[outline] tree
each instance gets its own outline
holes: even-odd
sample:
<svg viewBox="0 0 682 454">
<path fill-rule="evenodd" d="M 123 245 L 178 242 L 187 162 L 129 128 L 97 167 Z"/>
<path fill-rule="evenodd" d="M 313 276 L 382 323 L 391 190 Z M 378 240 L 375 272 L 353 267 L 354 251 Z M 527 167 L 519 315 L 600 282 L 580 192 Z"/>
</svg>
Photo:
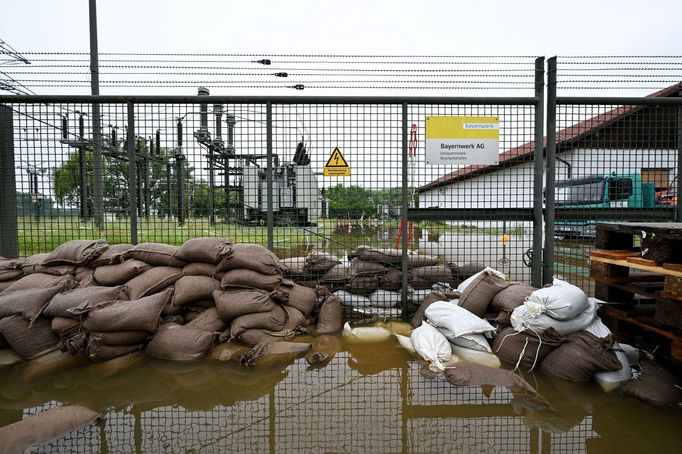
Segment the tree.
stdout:
<svg viewBox="0 0 682 454">
<path fill-rule="evenodd" d="M 376 215 L 377 209 L 377 205 L 374 199 L 372 190 L 366 189 L 359 186 L 353 186 L 345 187 L 341 185 L 337 185 L 326 190 L 325 195 L 329 202 L 329 210 L 330 216 L 343 216 L 351 218 L 358 218 L 363 215 Z"/>
</svg>

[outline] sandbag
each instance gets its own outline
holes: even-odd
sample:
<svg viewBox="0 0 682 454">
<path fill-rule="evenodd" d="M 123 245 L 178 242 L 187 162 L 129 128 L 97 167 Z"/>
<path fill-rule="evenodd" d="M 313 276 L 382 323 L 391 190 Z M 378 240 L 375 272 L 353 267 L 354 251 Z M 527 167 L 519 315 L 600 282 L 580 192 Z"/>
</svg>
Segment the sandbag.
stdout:
<svg viewBox="0 0 682 454">
<path fill-rule="evenodd" d="M 381 289 L 377 289 L 369 295 L 369 298 L 371 306 L 379 308 L 388 308 L 395 307 L 401 305 L 402 301 L 402 293 Z"/>
<path fill-rule="evenodd" d="M 51 374 L 56 372 L 87 363 L 87 359 L 81 355 L 71 355 L 70 353 L 57 350 L 30 361 L 29 361 L 22 373 L 22 379 L 29 381 L 39 377 Z"/>
<path fill-rule="evenodd" d="M 344 290 L 340 290 L 333 292 L 333 295 L 339 299 L 344 307 L 348 307 L 357 308 L 366 307 L 370 306 L 370 301 L 367 297 L 360 295 L 353 294 Z"/>
<path fill-rule="evenodd" d="M 108 249 L 104 251 L 101 255 L 93 260 L 90 264 L 91 267 L 94 268 L 101 266 L 111 265 L 120 263 L 124 261 L 124 256 L 127 251 L 133 248 L 133 245 L 129 244 L 117 244 L 113 245 L 110 245 Z"/>
<path fill-rule="evenodd" d="M 483 274 L 489 274 L 494 275 L 502 279 L 506 279 L 506 277 L 503 273 L 493 269 L 489 267 L 483 268 L 483 270 L 472 275 L 460 283 L 457 288 L 457 291 L 462 292 L 473 282 Z"/>
<path fill-rule="evenodd" d="M 153 243 L 149 242 L 138 244 L 129 250 L 124 255 L 125 259 L 133 258 L 155 266 L 160 266 L 180 268 L 184 266 L 185 262 L 179 259 L 176 255 L 180 247 L 159 243 Z"/>
<path fill-rule="evenodd" d="M 265 312 L 251 313 L 237 317 L 232 321 L 230 329 L 230 334 L 232 338 L 238 338 L 245 331 L 251 329 L 263 329 L 273 331 L 280 331 L 285 328 L 286 320 L 286 315 L 284 309 L 280 306 L 275 306 L 272 310 Z"/>
<path fill-rule="evenodd" d="M 118 300 L 91 305 L 87 304 L 80 308 L 83 313 L 88 313 L 83 323 L 83 327 L 88 331 L 103 332 L 126 331 L 146 331 L 152 333 L 156 331 L 159 321 L 159 317 L 163 308 L 169 301 L 173 291 L 169 289 L 160 293 L 138 299 L 127 301 Z"/>
<path fill-rule="evenodd" d="M 287 295 L 286 299 L 283 303 L 288 306 L 298 309 L 305 316 L 309 316 L 312 312 L 315 306 L 316 300 L 316 294 L 314 290 L 310 288 L 296 284 L 290 287 L 282 287 L 282 289 Z"/>
<path fill-rule="evenodd" d="M 595 372 L 605 371 L 604 372 L 621 370 L 622 366 L 611 347 L 609 339 L 600 339 L 588 332 L 580 331 L 566 336 L 566 342 L 548 354 L 541 363 L 541 369 L 546 373 L 574 382 L 587 382 L 591 380 Z"/>
<path fill-rule="evenodd" d="M 569 320 L 574 318 L 589 308 L 589 302 L 585 293 L 579 288 L 573 285 L 555 278 L 552 286 L 547 287 L 534 291 L 524 302 L 530 315 L 536 317 L 541 314 L 545 314 L 557 320 Z"/>
<path fill-rule="evenodd" d="M 176 257 L 185 262 L 202 262 L 216 265 L 222 261 L 230 252 L 232 245 L 232 241 L 226 238 L 212 237 L 206 237 L 202 238 L 187 239 L 179 249 Z"/>
<path fill-rule="evenodd" d="M 531 371 L 540 364 L 545 357 L 554 349 L 561 345 L 567 339 L 550 327 L 542 333 L 536 334 L 531 331 L 517 332 L 513 328 L 509 327 L 501 331 L 493 340 L 492 349 L 495 354 L 504 362 L 508 364 L 522 367 L 524 370 Z"/>
<path fill-rule="evenodd" d="M 454 337 L 470 334 L 483 334 L 491 338 L 496 329 L 485 320 L 480 318 L 463 308 L 451 302 L 437 301 L 430 305 L 425 311 L 426 318 L 437 328 L 444 328 L 453 334 Z"/>
<path fill-rule="evenodd" d="M 679 388 L 682 383 L 677 377 L 646 356 L 641 356 L 640 361 L 641 374 L 638 379 L 632 380 L 622 385 L 621 390 L 623 394 L 635 397 L 653 405 L 660 406 L 677 406 L 682 400 L 682 390 Z"/>
<path fill-rule="evenodd" d="M 364 245 L 359 245 L 349 256 L 350 259 L 357 258 L 364 261 L 372 261 L 388 265 L 396 266 L 402 263 L 402 251 L 395 249 L 380 249 Z M 438 257 L 434 256 L 415 254 L 407 256 L 408 268 L 435 265 L 438 263 Z"/>
<path fill-rule="evenodd" d="M 356 276 L 351 276 L 350 280 L 345 286 L 345 290 L 355 294 L 365 295 L 369 295 L 373 291 L 379 288 L 379 280 L 376 276 L 364 275 L 358 275 Z"/>
<path fill-rule="evenodd" d="M 78 288 L 84 288 L 89 287 L 94 285 L 94 269 L 87 267 L 77 267 L 75 274 L 75 279 L 78 283 Z"/>
<path fill-rule="evenodd" d="M 122 263 L 107 265 L 103 265 L 96 268 L 93 275 L 93 279 L 97 284 L 107 286 L 114 286 L 123 284 L 137 276 L 152 268 L 153 266 L 142 261 L 134 259 L 129 259 Z"/>
<path fill-rule="evenodd" d="M 21 290 L 32 289 L 44 289 L 52 287 L 59 287 L 60 291 L 66 291 L 75 287 L 77 283 L 71 274 L 58 276 L 42 273 L 35 273 L 26 276 L 14 282 L 12 285 L 5 289 L 3 293 Z"/>
<path fill-rule="evenodd" d="M 212 333 L 220 331 L 224 329 L 226 325 L 221 319 L 216 308 L 215 307 L 207 309 L 202 312 L 195 318 L 186 325 L 187 327 Z"/>
<path fill-rule="evenodd" d="M 22 266 L 22 272 L 26 275 L 32 274 L 36 273 L 38 268 L 44 268 L 45 259 L 51 254 L 47 253 L 40 253 L 38 254 L 34 254 L 28 257 L 23 261 Z"/>
<path fill-rule="evenodd" d="M 99 362 L 106 361 L 129 354 L 130 353 L 142 350 L 145 347 L 143 343 L 138 344 L 113 346 L 102 343 L 98 338 L 90 337 L 84 354 L 92 361 Z"/>
<path fill-rule="evenodd" d="M 473 349 L 450 343 L 452 354 L 458 358 L 463 362 L 476 364 L 492 368 L 498 368 L 502 366 L 499 358 L 495 354 L 480 350 Z"/>
<path fill-rule="evenodd" d="M 17 259 L 7 259 L 3 257 L 0 257 L 0 282 L 3 282 L 11 280 L 15 280 L 23 275 L 22 269 L 24 261 Z"/>
<path fill-rule="evenodd" d="M 22 362 L 22 358 L 17 355 L 11 348 L 4 348 L 0 350 L 0 368 L 12 366 L 21 362 Z"/>
<path fill-rule="evenodd" d="M 588 299 L 589 305 L 586 310 L 574 318 L 567 320 L 557 320 L 546 314 L 541 314 L 534 318 L 528 311 L 525 304 L 514 309 L 510 317 L 511 324 L 514 329 L 518 331 L 529 329 L 539 332 L 541 332 L 550 327 L 554 328 L 559 333 L 565 335 L 577 332 L 583 330 L 593 322 L 596 316 L 597 308 L 596 301 L 592 299 Z"/>
<path fill-rule="evenodd" d="M 509 283 L 509 285 L 498 293 L 494 295 L 489 305 L 489 311 L 506 311 L 510 313 L 517 307 L 523 304 L 527 297 L 537 289 L 529 285 L 522 283 Z"/>
<path fill-rule="evenodd" d="M 49 274 L 55 276 L 62 276 L 70 274 L 74 275 L 78 267 L 74 265 L 65 265 L 47 266 L 40 264 L 36 264 L 32 266 L 28 266 L 23 268 L 23 274 L 26 275 L 38 273 Z"/>
<path fill-rule="evenodd" d="M 253 270 L 247 269 L 233 269 L 226 272 L 221 281 L 222 288 L 231 287 L 241 287 L 258 289 L 271 291 L 279 287 L 284 282 L 291 282 L 289 281 L 285 281 L 282 275 L 276 274 L 263 274 Z"/>
<path fill-rule="evenodd" d="M 181 277 L 181 268 L 170 267 L 166 266 L 156 266 L 143 273 L 127 282 L 124 287 L 127 294 L 131 300 L 139 299 L 145 296 L 154 294 L 162 290 L 171 285 Z"/>
<path fill-rule="evenodd" d="M 270 293 L 255 289 L 237 289 L 231 288 L 223 291 L 217 290 L 213 292 L 213 296 L 218 314 L 223 321 L 227 323 L 238 317 L 248 314 L 264 312 L 270 312 L 275 308 L 275 304 L 272 300 Z"/>
<path fill-rule="evenodd" d="M 411 342 L 418 355 L 430 363 L 429 369 L 435 372 L 442 372 L 445 368 L 444 364 L 451 360 L 452 354 L 450 344 L 443 334 L 434 327 L 428 323 L 423 323 L 422 325 L 414 329 L 410 337 Z"/>
<path fill-rule="evenodd" d="M 295 331 L 307 324 L 306 322 L 307 318 L 303 313 L 294 307 L 286 306 L 280 306 L 284 309 L 286 316 L 285 330 Z"/>
<path fill-rule="evenodd" d="M 458 386 L 500 386 L 508 388 L 516 398 L 527 397 L 536 401 L 544 407 L 550 406 L 545 399 L 529 384 L 521 377 L 507 370 L 494 368 L 483 365 L 463 362 L 459 362 L 448 369 L 445 373 L 446 379 L 452 384 Z"/>
<path fill-rule="evenodd" d="M 385 274 L 390 269 L 378 262 L 372 261 L 368 261 L 362 260 L 356 257 L 350 261 L 350 270 L 351 274 L 356 275 L 370 275 Z"/>
<path fill-rule="evenodd" d="M 175 290 L 171 302 L 171 306 L 177 308 L 181 308 L 186 305 L 195 301 L 203 300 L 208 298 L 212 298 L 212 293 L 220 288 L 220 282 L 210 277 L 204 276 L 183 276 L 175 282 Z"/>
<path fill-rule="evenodd" d="M 445 328 L 438 328 L 452 344 L 453 344 L 470 349 L 489 353 L 493 353 L 488 339 L 482 334 L 468 334 L 456 336 Z"/>
<path fill-rule="evenodd" d="M 45 266 L 66 265 L 85 266 L 97 258 L 109 248 L 108 243 L 104 240 L 71 240 L 55 248 L 45 259 L 43 263 Z"/>
<path fill-rule="evenodd" d="M 225 258 L 220 264 L 218 268 L 219 271 L 226 271 L 238 269 L 245 269 L 255 271 L 261 274 L 270 275 L 282 275 L 285 269 L 275 254 L 262 246 L 254 244 L 234 244 Z"/>
<path fill-rule="evenodd" d="M 383 326 L 363 326 L 351 327 L 347 321 L 343 327 L 343 338 L 349 342 L 358 343 L 365 343 L 382 342 L 390 339 L 393 334 L 390 330 Z"/>
<path fill-rule="evenodd" d="M 72 317 L 68 312 L 68 310 L 86 302 L 94 304 L 119 299 L 127 299 L 127 296 L 123 290 L 123 286 L 110 287 L 100 286 L 92 286 L 85 288 L 72 290 L 65 293 L 55 294 L 45 309 L 44 314 L 49 317 Z"/>
<path fill-rule="evenodd" d="M 315 337 L 311 342 L 312 348 L 305 354 L 306 361 L 310 364 L 316 364 L 328 362 L 342 349 L 341 341 L 337 336 L 331 335 L 321 335 Z"/>
<path fill-rule="evenodd" d="M 150 333 L 146 331 L 118 331 L 114 332 L 90 332 L 90 338 L 95 338 L 101 343 L 111 346 L 135 345 L 143 343 L 150 337 Z"/>
<path fill-rule="evenodd" d="M 59 339 L 53 332 L 49 321 L 45 318 L 39 317 L 30 322 L 18 314 L 0 319 L 0 332 L 5 338 L 15 352 L 24 359 L 32 359 L 37 358 L 58 348 L 59 344 Z"/>
<path fill-rule="evenodd" d="M 345 267 L 342 263 L 338 263 L 340 264 L 335 265 L 319 278 L 319 282 L 325 284 L 345 284 L 350 278 L 350 274 L 349 269 Z"/>
<path fill-rule="evenodd" d="M 146 349 L 146 353 L 151 356 L 162 359 L 178 361 L 186 361 L 199 359 L 205 356 L 212 344 L 215 337 L 214 333 L 188 326 L 184 326 L 172 324 L 168 324 L 161 327 L 149 343 Z"/>
<path fill-rule="evenodd" d="M 327 252 L 317 251 L 311 251 L 305 259 L 304 270 L 304 274 L 324 274 L 336 265 L 342 262 L 337 257 Z"/>
<path fill-rule="evenodd" d="M 295 277 L 302 277 L 305 273 L 305 265 L 306 257 L 305 256 L 301 257 L 293 257 L 279 260 L 284 268 L 285 275 Z"/>
<path fill-rule="evenodd" d="M 60 291 L 59 287 L 51 287 L 43 289 L 39 288 L 35 289 L 29 289 L 3 293 L 0 297 L 0 319 L 12 315 L 22 315 L 26 320 L 31 320 L 40 315 L 53 297 Z"/>
<path fill-rule="evenodd" d="M 194 263 L 189 263 L 183 267 L 182 272 L 183 276 L 191 276 L 198 275 L 211 277 L 220 280 L 225 273 L 217 271 L 218 267 L 217 265 L 207 263 L 199 262 L 192 262 Z"/>
<path fill-rule="evenodd" d="M 486 267 L 485 265 L 477 263 L 468 263 L 447 262 L 446 265 L 451 271 L 455 277 L 463 281 L 484 270 Z"/>
<path fill-rule="evenodd" d="M 100 375 L 105 377 L 109 377 L 134 367 L 143 362 L 145 358 L 144 352 L 140 351 L 136 351 L 128 354 L 92 365 L 88 368 L 90 372 L 96 375 Z"/>
<path fill-rule="evenodd" d="M 234 341 L 212 346 L 207 355 L 207 358 L 224 362 L 228 362 L 233 360 L 240 359 L 250 348 L 247 346 Z"/>
<path fill-rule="evenodd" d="M 50 441 L 93 423 L 100 418 L 100 414 L 80 405 L 70 405 L 62 407 L 50 409 L 33 416 L 0 428 L 0 453 L 4 454 L 29 452 L 30 448 L 42 446 Z"/>
<path fill-rule="evenodd" d="M 9 344 L 1 333 L 0 334 L 0 349 L 3 349 L 9 347 Z"/>
<path fill-rule="evenodd" d="M 54 317 L 51 321 L 51 327 L 52 331 L 58 335 L 61 339 L 65 339 L 78 332 L 80 328 L 80 321 L 72 318 L 60 317 Z"/>
<path fill-rule="evenodd" d="M 274 331 L 263 329 L 248 329 L 241 333 L 237 339 L 246 345 L 253 346 L 265 343 L 269 343 L 281 341 L 285 339 L 293 337 L 295 333 L 283 331 Z"/>
<path fill-rule="evenodd" d="M 245 366 L 250 367 L 281 361 L 289 361 L 303 355 L 313 347 L 308 343 L 282 342 L 271 343 L 261 344 L 257 345 L 242 356 L 241 360 L 241 364 Z"/>
<path fill-rule="evenodd" d="M 0 293 L 2 293 L 8 288 L 16 282 L 16 280 L 9 280 L 11 281 L 6 281 L 0 282 Z"/>
<path fill-rule="evenodd" d="M 320 307 L 317 328 L 317 334 L 331 334 L 341 331 L 343 320 L 341 301 L 336 297 L 332 295 L 328 295 Z"/>
<path fill-rule="evenodd" d="M 396 291 L 402 289 L 402 272 L 395 268 L 390 268 L 384 275 L 380 276 L 380 285 L 383 289 Z"/>
<path fill-rule="evenodd" d="M 410 321 L 411 325 L 415 328 L 419 327 L 422 323 L 424 319 L 424 313 L 427 308 L 432 304 L 437 301 L 448 301 L 449 299 L 446 295 L 440 292 L 431 292 L 424 300 L 418 308 Z"/>
<path fill-rule="evenodd" d="M 632 379 L 632 373 L 629 361 L 624 351 L 620 347 L 618 343 L 614 343 L 613 348 L 617 358 L 621 365 L 621 369 L 613 372 L 596 372 L 593 378 L 605 392 L 610 392 L 616 389 L 625 383 Z"/>
<path fill-rule="evenodd" d="M 461 290 L 462 284 L 458 288 L 462 293 L 458 304 L 472 313 L 479 317 L 484 317 L 487 311 L 489 304 L 495 295 L 508 287 L 508 282 L 497 274 L 491 271 L 483 271 L 475 277 Z"/>
<path fill-rule="evenodd" d="M 584 330 L 592 334 L 598 338 L 605 338 L 613 334 L 608 327 L 602 322 L 600 317 L 595 317 L 591 324 L 587 326 Z"/>
<path fill-rule="evenodd" d="M 449 284 L 454 281 L 454 276 L 448 267 L 439 265 L 432 265 L 428 266 L 422 266 L 410 269 L 410 272 L 412 285 L 415 289 L 426 288 L 430 288 L 433 283 L 440 282 L 444 282 Z"/>
</svg>

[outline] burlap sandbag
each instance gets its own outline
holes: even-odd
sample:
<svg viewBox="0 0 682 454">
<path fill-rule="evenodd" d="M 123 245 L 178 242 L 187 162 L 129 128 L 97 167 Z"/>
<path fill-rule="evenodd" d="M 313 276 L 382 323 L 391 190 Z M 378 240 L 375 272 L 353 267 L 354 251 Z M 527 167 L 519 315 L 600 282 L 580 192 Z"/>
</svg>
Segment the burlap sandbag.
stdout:
<svg viewBox="0 0 682 454">
<path fill-rule="evenodd" d="M 319 278 L 319 282 L 323 284 L 344 284 L 349 281 L 350 277 L 350 270 L 340 263 L 330 269 L 323 275 Z"/>
<path fill-rule="evenodd" d="M 33 359 L 39 357 L 56 349 L 59 344 L 59 339 L 53 332 L 49 321 L 43 317 L 39 317 L 30 322 L 18 314 L 0 319 L 0 331 L 15 352 L 24 359 Z"/>
<path fill-rule="evenodd" d="M 311 341 L 312 347 L 310 351 L 305 356 L 308 363 L 313 364 L 324 363 L 330 361 L 342 348 L 341 340 L 338 336 L 330 335 L 318 335 Z"/>
<path fill-rule="evenodd" d="M 53 440 L 94 423 L 101 415 L 85 407 L 78 405 L 70 405 L 62 407 L 50 409 L 33 416 L 0 428 L 0 452 L 4 454 L 29 452 L 33 448 L 38 448 Z"/>
<path fill-rule="evenodd" d="M 503 310 L 511 313 L 515 308 L 523 304 L 525 300 L 536 288 L 523 283 L 512 283 L 507 287 L 495 295 L 490 302 L 489 309 L 493 311 L 501 311 Z"/>
<path fill-rule="evenodd" d="M 380 283 L 380 287 L 386 290 L 396 291 L 402 289 L 402 272 L 395 268 L 391 268 L 386 274 L 381 277 Z"/>
<path fill-rule="evenodd" d="M 288 276 L 303 276 L 305 271 L 304 270 L 305 265 L 306 257 L 294 257 L 280 260 L 280 262 L 285 268 L 285 274 Z"/>
<path fill-rule="evenodd" d="M 249 346 L 253 346 L 264 343 L 268 343 L 281 341 L 287 338 L 287 332 L 290 339 L 294 334 L 288 331 L 273 331 L 261 329 L 249 329 L 240 334 L 240 335 L 237 339 L 242 343 Z"/>
<path fill-rule="evenodd" d="M 60 317 L 54 317 L 51 321 L 51 327 L 52 331 L 58 335 L 61 339 L 65 339 L 76 333 L 80 330 L 80 321 L 72 318 Z"/>
<path fill-rule="evenodd" d="M 55 276 L 75 275 L 76 271 L 78 267 L 74 265 L 63 265 L 47 266 L 38 264 L 33 266 L 28 267 L 24 267 L 23 272 L 24 275 L 39 273 L 47 274 Z"/>
<path fill-rule="evenodd" d="M 580 331 L 566 336 L 566 342 L 549 353 L 541 363 L 541 369 L 546 373 L 574 382 L 587 382 L 591 380 L 594 373 L 602 371 L 607 372 L 620 370 L 622 366 L 611 347 L 612 340 L 611 336 L 601 339 L 586 331 Z"/>
<path fill-rule="evenodd" d="M 343 311 L 341 301 L 339 298 L 333 295 L 328 295 L 320 308 L 317 327 L 317 333 L 321 335 L 324 334 L 331 334 L 339 332 L 341 330 L 343 323 Z"/>
<path fill-rule="evenodd" d="M 108 249 L 98 257 L 91 262 L 90 265 L 93 269 L 94 268 L 101 266 L 118 264 L 124 261 L 124 254 L 128 251 L 134 247 L 130 244 L 116 244 L 114 245 L 110 245 Z"/>
<path fill-rule="evenodd" d="M 95 285 L 94 280 L 94 269 L 89 267 L 78 267 L 75 272 L 75 279 L 78 283 L 78 288 L 84 288 L 89 287 Z"/>
<path fill-rule="evenodd" d="M 286 342 L 276 342 L 274 343 L 266 343 L 257 345 L 248 352 L 243 355 L 241 359 L 241 364 L 250 367 L 278 362 L 287 362 L 303 355 L 313 347 L 308 343 Z"/>
<path fill-rule="evenodd" d="M 137 276 L 152 268 L 152 265 L 142 261 L 134 259 L 129 259 L 122 263 L 107 265 L 103 265 L 96 268 L 93 275 L 94 280 L 98 285 L 113 286 L 123 284 Z"/>
<path fill-rule="evenodd" d="M 275 254 L 262 246 L 254 244 L 235 244 L 218 267 L 219 271 L 226 271 L 238 269 L 245 269 L 255 271 L 261 274 L 270 275 L 280 275 L 284 273 L 284 268 Z"/>
<path fill-rule="evenodd" d="M 435 302 L 440 301 L 448 301 L 452 299 L 457 297 L 458 294 L 452 293 L 447 294 L 435 291 L 428 294 L 413 316 L 410 323 L 415 328 L 420 327 L 424 319 L 425 315 L 425 311 L 429 306 Z"/>
<path fill-rule="evenodd" d="M 179 249 L 176 257 L 185 262 L 202 262 L 216 265 L 222 261 L 229 253 L 232 247 L 232 242 L 229 238 L 207 237 L 202 238 L 195 238 L 185 241 Z"/>
<path fill-rule="evenodd" d="M 213 296 L 219 316 L 224 322 L 228 323 L 238 317 L 248 314 L 262 312 L 270 312 L 276 307 L 271 297 L 271 293 L 253 289 L 230 288 L 223 291 L 217 290 L 213 292 Z"/>
<path fill-rule="evenodd" d="M 498 333 L 494 339 L 492 345 L 492 352 L 507 364 L 515 366 L 519 365 L 523 370 L 531 371 L 540 364 L 545 357 L 553 350 L 565 342 L 566 338 L 551 328 L 537 334 L 531 331 L 517 332 L 513 328 L 509 327 Z"/>
<path fill-rule="evenodd" d="M 306 316 L 302 312 L 297 309 L 293 307 L 287 306 L 282 306 L 286 314 L 285 330 L 296 331 L 300 328 L 306 325 Z"/>
<path fill-rule="evenodd" d="M 396 249 L 380 249 L 364 245 L 359 245 L 349 256 L 350 259 L 357 258 L 364 261 L 372 261 L 392 266 L 399 266 L 402 262 L 402 250 Z M 407 256 L 408 268 L 416 267 L 436 265 L 439 257 L 419 254 L 412 254 Z"/>
<path fill-rule="evenodd" d="M 0 318 L 6 317 L 12 315 L 22 315 L 26 320 L 31 320 L 41 314 L 45 308 L 59 291 L 59 287 L 51 287 L 44 289 L 29 289 L 3 293 L 0 297 Z"/>
<path fill-rule="evenodd" d="M 87 288 L 77 289 L 64 293 L 55 294 L 45 309 L 44 314 L 49 317 L 72 317 L 68 312 L 68 310 L 81 304 L 88 302 L 93 304 L 120 299 L 127 299 L 127 295 L 123 290 L 123 286 L 110 287 L 100 286 L 92 286 Z"/>
<path fill-rule="evenodd" d="M 296 284 L 290 287 L 283 287 L 282 290 L 287 293 L 283 304 L 297 309 L 306 316 L 310 315 L 314 308 L 316 301 L 316 294 L 314 290 L 310 288 Z"/>
<path fill-rule="evenodd" d="M 67 291 L 75 287 L 77 283 L 72 275 L 68 274 L 67 275 L 59 276 L 42 273 L 34 273 L 26 276 L 16 281 L 4 291 L 7 292 L 30 289 L 43 289 L 53 287 L 59 287 L 61 291 Z"/>
<path fill-rule="evenodd" d="M 287 319 L 284 309 L 280 306 L 276 305 L 270 312 L 264 312 L 252 313 L 240 316 L 234 319 L 231 324 L 230 331 L 231 338 L 238 338 L 245 331 L 251 329 L 263 329 L 273 331 L 280 331 L 284 329 Z"/>
<path fill-rule="evenodd" d="M 133 258 L 150 264 L 156 266 L 183 267 L 186 263 L 179 259 L 176 255 L 180 247 L 159 243 L 141 243 L 132 248 L 123 255 L 125 259 Z"/>
<path fill-rule="evenodd" d="M 183 307 L 196 301 L 204 300 L 208 298 L 212 298 L 212 293 L 216 290 L 220 289 L 220 282 L 210 277 L 204 276 L 183 276 L 175 282 L 175 290 L 168 313 L 177 313 Z"/>
<path fill-rule="evenodd" d="M 479 317 L 484 317 L 486 313 L 491 300 L 497 294 L 509 286 L 508 282 L 493 273 L 482 273 L 468 285 L 462 293 L 459 302 L 459 306 L 463 307 Z"/>
<path fill-rule="evenodd" d="M 43 264 L 47 266 L 64 265 L 87 265 L 97 258 L 109 248 L 108 243 L 104 240 L 71 240 L 59 246 L 52 251 L 45 260 Z"/>
<path fill-rule="evenodd" d="M 137 345 L 146 342 L 150 336 L 150 333 L 146 331 L 118 331 L 114 332 L 90 332 L 90 338 L 96 338 L 101 343 L 112 346 Z"/>
<path fill-rule="evenodd" d="M 184 266 L 182 270 L 183 276 L 193 276 L 198 275 L 212 277 L 212 278 L 220 280 L 224 274 L 224 272 L 217 272 L 217 265 L 207 263 L 199 262 L 188 263 L 188 264 Z"/>
<path fill-rule="evenodd" d="M 198 329 L 188 326 L 184 326 L 172 324 L 168 324 L 161 327 L 149 343 L 146 349 L 146 353 L 151 356 L 162 359 L 178 361 L 186 361 L 199 359 L 205 356 L 210 348 L 215 337 L 214 333 Z"/>
<path fill-rule="evenodd" d="M 345 290 L 355 294 L 368 295 L 379 287 L 379 280 L 377 276 L 361 275 L 356 276 L 352 276 L 349 281 L 345 286 Z"/>
<path fill-rule="evenodd" d="M 2 334 L 0 332 L 0 349 L 4 349 L 10 346 L 9 345 L 9 344 Z"/>
<path fill-rule="evenodd" d="M 8 288 L 16 282 L 16 280 L 12 280 L 8 281 L 0 282 L 0 293 L 2 293 Z"/>
<path fill-rule="evenodd" d="M 216 307 L 205 310 L 185 326 L 208 332 L 217 332 L 223 330 L 227 324 L 221 320 Z"/>
<path fill-rule="evenodd" d="M 129 301 L 113 301 L 101 303 L 94 305 L 84 305 L 81 312 L 88 314 L 82 326 L 87 330 L 98 332 L 133 331 L 142 331 L 155 332 L 159 322 L 159 317 L 163 308 L 169 301 L 173 291 L 169 289 L 166 291 L 142 298 Z"/>
<path fill-rule="evenodd" d="M 63 352 L 59 350 L 55 350 L 40 357 L 33 360 L 29 361 L 22 373 L 22 378 L 27 381 L 30 381 L 40 377 L 53 374 L 59 371 L 85 364 L 89 361 L 81 355 L 73 355 L 68 352 Z"/>
<path fill-rule="evenodd" d="M 25 259 L 22 265 L 22 270 L 25 275 L 36 273 L 36 269 L 40 267 L 44 267 L 44 263 L 46 259 L 50 254 L 48 253 L 40 253 L 38 254 L 34 254 L 30 256 Z"/>
<path fill-rule="evenodd" d="M 181 277 L 182 272 L 181 268 L 170 267 L 166 266 L 156 266 L 130 280 L 125 285 L 125 290 L 131 300 L 138 299 L 147 295 L 151 295 L 160 291 L 171 285 Z"/>
<path fill-rule="evenodd" d="M 485 265 L 477 263 L 465 263 L 449 262 L 445 264 L 451 271 L 455 277 L 463 281 L 477 273 L 484 270 L 486 267 Z"/>
<path fill-rule="evenodd" d="M 641 370 L 641 374 L 638 379 L 624 383 L 621 387 L 623 394 L 632 396 L 640 399 L 650 404 L 658 406 L 678 406 L 682 399 L 681 380 L 652 360 L 641 354 L 639 362 Z"/>
<path fill-rule="evenodd" d="M 99 362 L 110 360 L 134 352 L 142 350 L 144 348 L 144 344 L 118 345 L 118 346 L 103 344 L 98 338 L 90 337 L 84 354 L 92 361 Z"/>
<path fill-rule="evenodd" d="M 0 258 L 0 282 L 4 282 L 17 279 L 23 275 L 22 267 L 24 261 L 16 259 L 10 259 Z"/>
<path fill-rule="evenodd" d="M 318 251 L 312 251 L 306 256 L 305 261 L 304 272 L 305 274 L 320 275 L 325 273 L 337 264 L 341 263 L 338 257 L 326 252 Z"/>
<path fill-rule="evenodd" d="M 248 351 L 249 347 L 238 342 L 234 341 L 212 346 L 207 355 L 207 358 L 224 362 L 227 362 L 240 359 L 242 355 Z"/>
<path fill-rule="evenodd" d="M 390 269 L 378 262 L 372 261 L 368 261 L 362 260 L 356 257 L 351 260 L 350 265 L 350 270 L 352 275 L 382 275 L 388 272 Z"/>
<path fill-rule="evenodd" d="M 19 356 L 10 348 L 2 348 L 0 351 L 0 369 L 11 366 L 21 363 L 24 360 Z"/>
<path fill-rule="evenodd" d="M 421 289 L 430 288 L 434 283 L 441 282 L 447 283 L 452 285 L 454 283 L 455 279 L 452 273 L 448 267 L 440 265 L 432 265 L 430 266 L 423 266 L 412 268 L 410 271 L 411 282 L 414 289 Z"/>
<path fill-rule="evenodd" d="M 279 287 L 285 280 L 282 275 L 276 274 L 263 274 L 250 269 L 233 269 L 225 273 L 221 281 L 222 288 L 233 287 L 241 287 L 258 289 L 271 291 Z"/>
</svg>

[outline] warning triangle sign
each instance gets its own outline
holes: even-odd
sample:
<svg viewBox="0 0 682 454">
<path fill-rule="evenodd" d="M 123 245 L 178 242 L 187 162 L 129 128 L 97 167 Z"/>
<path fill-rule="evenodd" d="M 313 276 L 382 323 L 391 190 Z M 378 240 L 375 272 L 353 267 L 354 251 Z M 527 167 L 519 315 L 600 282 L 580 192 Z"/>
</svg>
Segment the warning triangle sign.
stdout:
<svg viewBox="0 0 682 454">
<path fill-rule="evenodd" d="M 350 176 L 350 167 L 345 159 L 341 153 L 338 147 L 336 147 L 331 154 L 327 162 L 324 167 L 324 176 Z"/>
</svg>

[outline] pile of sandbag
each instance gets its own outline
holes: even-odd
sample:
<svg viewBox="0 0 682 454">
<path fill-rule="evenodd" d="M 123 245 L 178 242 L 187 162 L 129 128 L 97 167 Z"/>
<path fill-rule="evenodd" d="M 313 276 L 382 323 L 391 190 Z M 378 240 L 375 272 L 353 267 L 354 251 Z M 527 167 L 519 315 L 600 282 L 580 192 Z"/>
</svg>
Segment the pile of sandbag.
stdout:
<svg viewBox="0 0 682 454">
<path fill-rule="evenodd" d="M 110 246 L 104 240 L 76 240 L 65 243 L 50 253 L 33 255 L 24 260 L 0 259 L 0 357 L 3 365 L 24 359 L 35 359 L 59 348 L 74 355 L 83 355 L 94 361 L 104 361 L 142 350 L 151 356 L 172 360 L 190 360 L 203 357 L 219 341 L 230 341 L 253 345 L 289 339 L 311 324 L 318 324 L 317 330 L 322 334 L 341 331 L 341 302 L 323 289 L 319 303 L 315 289 L 294 283 L 285 276 L 285 268 L 274 254 L 258 244 L 234 244 L 226 238 L 195 238 L 177 246 L 155 243 Z M 328 267 L 326 256 L 320 255 L 309 265 L 318 271 Z"/>
</svg>

